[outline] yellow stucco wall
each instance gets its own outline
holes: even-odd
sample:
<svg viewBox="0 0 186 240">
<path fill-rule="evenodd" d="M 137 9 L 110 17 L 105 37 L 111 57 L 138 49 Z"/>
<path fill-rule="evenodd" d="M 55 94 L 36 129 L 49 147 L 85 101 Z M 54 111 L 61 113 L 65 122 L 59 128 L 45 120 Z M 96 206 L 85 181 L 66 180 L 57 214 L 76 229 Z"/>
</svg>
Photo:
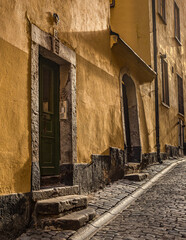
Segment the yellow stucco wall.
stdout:
<svg viewBox="0 0 186 240">
<path fill-rule="evenodd" d="M 174 37 L 174 1 L 166 1 L 166 20 L 167 24 L 165 25 L 157 12 L 157 22 L 158 56 L 158 69 L 159 75 L 158 79 L 159 87 L 159 98 L 160 128 L 160 137 L 161 151 L 164 152 L 165 150 L 165 144 L 173 145 L 174 146 L 178 146 L 178 136 L 179 136 L 177 123 L 179 118 L 184 120 L 184 117 L 178 114 L 178 86 L 177 73 L 183 78 L 184 85 L 185 87 L 185 69 L 184 65 L 185 57 L 184 49 L 185 47 L 186 27 L 185 23 L 186 7 L 185 2 L 180 0 L 176 1 L 180 11 L 180 24 L 181 40 L 182 46 L 180 46 Z M 166 54 L 166 60 L 168 64 L 169 95 L 170 108 L 165 107 L 162 103 L 162 86 L 161 65 L 161 61 L 160 54 Z M 184 86 L 184 102 L 186 97 L 186 89 Z"/>
<path fill-rule="evenodd" d="M 29 61 L 28 54 L 27 54 L 10 44 L 0 38 L 0 64 L 1 68 L 0 73 L 0 113 L 1 113 L 0 130 L 0 194 L 6 194 L 14 192 L 26 192 L 30 190 L 31 163 L 30 156 L 30 106 L 29 108 L 30 90 L 29 88 L 30 82 L 29 72 L 30 66 L 28 65 Z"/>
<path fill-rule="evenodd" d="M 1 103 L 0 110 L 1 114 L 0 133 L 0 194 L 6 194 L 18 192 L 26 192 L 30 191 L 31 167 L 30 106 L 30 41 L 31 37 L 30 28 L 31 23 L 35 24 L 43 31 L 53 34 L 54 27 L 58 31 L 60 41 L 72 49 L 77 53 L 77 150 L 78 162 L 90 162 L 90 158 L 91 154 L 103 154 L 111 146 L 123 148 L 123 133 L 120 106 L 119 81 L 119 68 L 112 65 L 111 58 L 109 31 L 109 21 L 110 9 L 109 0 L 99 1 L 59 0 L 52 2 L 48 0 L 40 1 L 36 0 L 28 1 L 0 0 L 0 20 L 1 24 L 0 33 L 0 44 L 1 48 L 0 57 L 0 65 L 4 67 L 0 72 L 0 95 Z M 54 12 L 59 15 L 60 21 L 58 25 L 54 24 L 52 16 Z"/>
<path fill-rule="evenodd" d="M 149 65 L 151 64 L 150 40 L 150 36 L 149 13 L 149 9 L 148 0 L 115 0 L 115 7 L 111 9 L 111 25 L 112 31 L 117 32 L 120 36 L 129 46 L 133 48 L 136 53 Z"/>
<path fill-rule="evenodd" d="M 115 7 L 111 9 L 111 25 L 112 31 L 117 32 L 120 36 L 141 58 L 149 65 L 153 66 L 153 61 L 152 28 L 152 19 L 151 14 L 152 10 L 149 0 L 129 0 L 115 0 Z M 156 152 L 155 123 L 155 119 L 154 86 L 154 82 L 140 85 L 138 84 L 138 80 L 133 77 L 133 81 L 135 82 L 137 90 L 138 108 L 139 116 L 140 134 L 142 153 Z M 131 71 L 132 74 L 132 68 Z M 144 76 L 145 79 L 145 73 Z"/>
<path fill-rule="evenodd" d="M 174 37 L 174 1 L 166 1 L 166 14 L 167 24 L 165 25 L 158 14 L 157 0 L 156 3 L 157 37 L 158 55 L 158 73 L 159 95 L 159 106 L 160 138 L 161 152 L 165 152 L 165 143 L 174 146 L 178 147 L 178 118 L 184 119 L 185 117 L 180 116 L 178 113 L 178 91 L 177 74 L 183 77 L 184 87 L 184 101 L 186 107 L 186 97 L 185 92 L 186 87 L 184 62 L 186 62 L 186 54 L 184 51 L 186 43 L 185 39 L 186 33 L 186 24 L 184 18 L 186 14 L 186 6 L 184 1 L 178 0 L 176 2 L 180 10 L 181 47 L 176 41 Z M 113 31 L 119 33 L 120 37 L 126 41 L 147 64 L 154 66 L 153 55 L 152 10 L 152 0 L 141 0 L 137 1 L 133 0 L 115 0 L 115 7 L 111 9 L 111 27 Z M 139 116 L 140 118 L 140 132 L 142 148 L 143 153 L 156 151 L 155 109 L 154 82 L 150 84 L 143 84 L 138 91 Z M 166 107 L 162 104 L 162 91 L 161 68 L 160 53 L 167 55 L 166 61 L 168 62 L 170 109 Z M 172 66 L 174 69 L 174 73 L 172 73 Z"/>
<path fill-rule="evenodd" d="M 123 149 L 124 145 L 123 140 L 123 135 L 121 115 L 120 106 L 120 100 L 119 79 L 114 77 L 103 70 L 88 62 L 82 57 L 78 56 L 77 61 L 77 90 L 78 88 L 77 95 L 77 142 L 78 162 L 85 162 L 90 161 L 91 154 L 108 154 L 108 150 L 109 146 L 121 148 Z"/>
<path fill-rule="evenodd" d="M 144 84 L 140 86 L 140 88 L 138 92 L 139 111 L 140 121 L 140 130 L 142 150 L 142 153 L 146 153 L 155 152 L 156 150 L 156 139 L 155 120 L 155 103 L 154 80 L 153 82 Z"/>
<path fill-rule="evenodd" d="M 60 0 L 52 1 L 46 0 L 42 1 L 34 0 L 17 1 L 13 0 L 0 0 L 0 20 L 1 24 L 0 31 L 0 64 L 1 68 L 0 75 L 0 110 L 1 114 L 0 131 L 0 194 L 30 191 L 31 166 L 30 107 L 30 23 L 34 24 L 44 31 L 53 35 L 53 30 L 57 28 L 60 41 L 75 51 L 77 55 L 77 150 L 78 162 L 90 162 L 90 154 L 107 154 L 109 146 L 123 148 L 124 144 L 121 110 L 119 80 L 120 70 L 117 64 L 113 59 L 111 54 L 109 33 L 110 15 L 109 0 L 83 0 Z M 138 5 L 135 0 L 116 0 L 116 6 L 111 11 L 111 22 L 112 30 L 118 32 L 123 39 L 140 55 L 147 64 L 151 64 L 152 52 L 151 37 L 151 18 L 148 0 L 138 0 Z M 177 86 L 175 76 L 171 71 L 171 65 L 175 66 L 175 72 L 182 73 L 184 68 L 180 62 L 182 58 L 182 48 L 178 47 L 172 36 L 168 41 L 168 35 L 173 36 L 173 20 L 169 21 L 165 27 L 157 16 L 158 26 L 158 35 L 160 39 L 158 51 L 166 51 L 169 64 L 170 100 L 171 106 L 169 110 L 160 104 L 160 131 L 162 151 L 165 143 L 177 146 L 177 132 L 175 124 L 177 120 L 177 103 L 175 99 Z M 146 85 L 137 86 L 137 95 L 139 106 L 139 113 L 141 133 L 141 141 L 143 152 L 150 152 L 155 150 L 154 90 L 154 82 Z M 176 0 L 180 6 L 181 30 L 184 26 L 182 0 Z M 54 12 L 59 15 L 60 21 L 57 26 L 53 21 L 52 16 Z M 168 125 L 171 132 L 165 132 L 164 127 Z M 166 11 L 172 11 L 172 1 Z M 172 20 L 173 12 L 169 15 Z M 164 31 L 168 28 L 168 34 Z M 167 39 L 170 47 L 167 47 Z M 182 33 L 181 38 L 185 38 Z M 159 77 L 159 86 L 161 81 Z"/>
</svg>

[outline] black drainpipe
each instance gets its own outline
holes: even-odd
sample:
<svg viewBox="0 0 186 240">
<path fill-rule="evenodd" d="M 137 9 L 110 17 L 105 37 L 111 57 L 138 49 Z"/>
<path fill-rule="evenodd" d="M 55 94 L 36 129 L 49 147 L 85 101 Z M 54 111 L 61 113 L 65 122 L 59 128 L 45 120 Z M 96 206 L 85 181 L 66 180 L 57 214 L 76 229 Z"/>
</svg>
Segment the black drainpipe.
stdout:
<svg viewBox="0 0 186 240">
<path fill-rule="evenodd" d="M 154 57 L 154 69 L 157 74 L 155 80 L 155 110 L 156 128 L 156 139 L 157 155 L 157 159 L 159 163 L 162 163 L 162 161 L 160 157 L 160 150 L 159 133 L 159 109 L 158 92 L 158 81 L 157 64 L 157 44 L 156 27 L 156 13 L 155 0 L 152 0 L 152 9 L 153 27 L 153 39 Z"/>
</svg>

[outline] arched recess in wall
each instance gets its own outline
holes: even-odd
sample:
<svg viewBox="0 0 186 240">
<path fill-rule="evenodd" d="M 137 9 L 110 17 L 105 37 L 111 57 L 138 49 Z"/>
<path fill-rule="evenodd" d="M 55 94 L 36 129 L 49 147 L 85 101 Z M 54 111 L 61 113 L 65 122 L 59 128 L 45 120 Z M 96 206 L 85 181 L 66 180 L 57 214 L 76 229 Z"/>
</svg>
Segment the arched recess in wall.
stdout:
<svg viewBox="0 0 186 240">
<path fill-rule="evenodd" d="M 126 74 L 124 74 L 122 78 L 122 94 L 123 106 L 124 126 L 125 143 L 127 154 L 127 161 L 130 162 L 140 162 L 141 160 L 141 149 L 140 136 L 139 123 L 138 108 L 136 92 L 136 88 L 134 82 L 131 77 Z"/>
</svg>

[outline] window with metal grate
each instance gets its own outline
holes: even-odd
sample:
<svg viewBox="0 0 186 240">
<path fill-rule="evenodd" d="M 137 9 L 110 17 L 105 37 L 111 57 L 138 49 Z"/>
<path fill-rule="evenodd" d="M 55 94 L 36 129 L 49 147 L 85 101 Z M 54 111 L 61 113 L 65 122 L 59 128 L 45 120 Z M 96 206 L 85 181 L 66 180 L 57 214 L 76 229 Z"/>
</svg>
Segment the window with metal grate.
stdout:
<svg viewBox="0 0 186 240">
<path fill-rule="evenodd" d="M 162 75 L 162 102 L 169 106 L 169 90 L 168 75 L 168 65 L 166 61 L 162 58 L 161 57 L 161 61 Z"/>
<path fill-rule="evenodd" d="M 166 25 L 166 4 L 165 0 L 158 0 L 158 13 L 161 18 Z"/>
<path fill-rule="evenodd" d="M 177 6 L 176 2 L 174 2 L 174 23 L 175 37 L 179 42 L 181 41 L 180 32 L 180 14 L 178 4 Z"/>
<path fill-rule="evenodd" d="M 183 79 L 178 75 L 177 74 L 178 84 L 178 109 L 179 113 L 180 113 L 184 115 L 184 105 L 183 90 Z"/>
</svg>

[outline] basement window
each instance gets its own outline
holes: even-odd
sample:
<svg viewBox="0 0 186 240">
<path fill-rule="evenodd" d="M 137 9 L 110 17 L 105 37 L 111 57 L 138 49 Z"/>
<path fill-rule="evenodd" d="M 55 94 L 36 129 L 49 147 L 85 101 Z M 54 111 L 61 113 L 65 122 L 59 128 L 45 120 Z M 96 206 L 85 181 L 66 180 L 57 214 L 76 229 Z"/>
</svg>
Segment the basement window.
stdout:
<svg viewBox="0 0 186 240">
<path fill-rule="evenodd" d="M 175 36 L 176 40 L 180 43 L 181 40 L 180 35 L 180 16 L 179 9 L 175 1 L 174 4 L 174 26 Z"/>
<path fill-rule="evenodd" d="M 164 24 L 166 24 L 166 11 L 165 4 L 165 0 L 158 0 L 158 13 L 161 19 L 163 20 Z"/>
<path fill-rule="evenodd" d="M 161 59 L 162 78 L 162 101 L 165 105 L 169 106 L 169 91 L 168 76 L 168 65 L 166 61 L 162 58 Z"/>
<path fill-rule="evenodd" d="M 178 84 L 178 112 L 183 115 L 184 115 L 184 105 L 183 90 L 183 79 L 178 75 L 177 74 Z"/>
</svg>

